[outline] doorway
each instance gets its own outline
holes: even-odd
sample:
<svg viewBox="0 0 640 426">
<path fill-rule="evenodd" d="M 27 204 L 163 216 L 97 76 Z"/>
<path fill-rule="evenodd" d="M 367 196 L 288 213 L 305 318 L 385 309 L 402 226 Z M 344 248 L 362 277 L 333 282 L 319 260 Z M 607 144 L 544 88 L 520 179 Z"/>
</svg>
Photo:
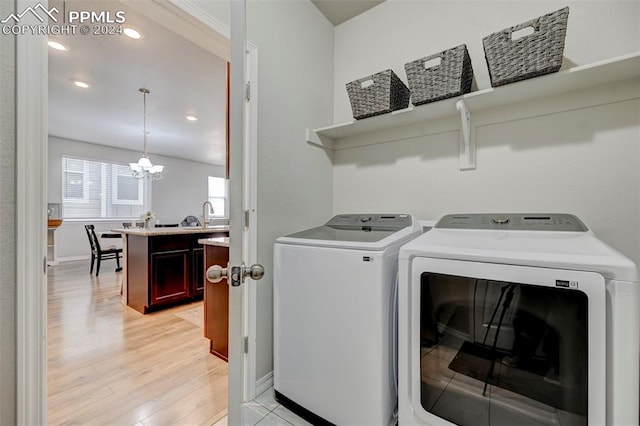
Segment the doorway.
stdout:
<svg viewBox="0 0 640 426">
<path fill-rule="evenodd" d="M 33 383 L 37 382 L 41 383 L 37 386 L 31 386 L 32 389 L 46 389 L 46 386 L 42 385 L 44 381 L 42 377 L 38 378 L 38 374 L 34 373 L 34 380 L 31 382 Z M 193 17 L 190 17 L 189 14 L 183 11 L 178 10 L 177 8 L 173 7 L 174 10 L 171 12 L 180 17 L 181 14 L 182 16 L 183 21 L 185 16 L 188 16 L 187 22 L 193 22 Z M 159 14 L 164 14 L 166 18 L 166 11 L 168 6 L 165 4 L 159 5 L 158 3 L 152 2 L 154 3 L 148 2 L 148 6 L 152 8 L 157 6 L 164 10 Z M 33 316 L 35 317 L 29 317 L 31 321 L 31 322 L 26 325 L 29 326 L 29 324 L 33 325 L 35 320 L 37 319 L 38 315 Z M 41 406 L 44 404 L 40 404 L 36 403 L 37 404 L 26 404 L 26 406 L 35 406 L 39 405 Z M 251 377 L 252 377 L 249 373 L 248 375 L 244 375 L 246 376 L 248 381 L 252 381 Z M 246 300 L 252 300 L 251 296 L 243 298 Z M 25 388 L 28 389 L 30 388 L 30 384 L 25 384 Z M 250 319 L 249 321 L 245 321 L 245 324 L 251 324 L 251 323 Z M 251 210 L 251 207 L 249 210 L 254 212 L 255 214 L 255 209 Z M 42 375 L 43 373 L 41 369 L 39 375 Z M 255 129 L 253 129 L 253 133 L 255 136 Z M 41 278 L 38 278 L 38 280 L 34 280 L 34 282 L 36 282 Z M 46 101 L 46 97 L 44 97 L 45 103 Z M 40 392 L 35 392 L 33 393 L 37 394 Z M 251 313 L 248 313 L 249 316 L 251 316 Z M 249 364 L 251 364 L 251 361 L 249 361 Z M 248 290 L 251 291 L 250 287 Z M 33 359 L 35 360 L 37 364 L 37 360 Z M 206 24 L 210 26 L 212 25 Z M 37 329 L 37 325 L 36 323 L 36 327 Z M 33 334 L 37 334 L 37 332 Z M 44 410 L 43 408 L 43 412 L 44 414 Z M 198 24 L 202 25 L 201 23 Z M 247 388 L 247 386 L 244 387 Z M 38 95 L 41 96 L 43 95 Z M 40 422 L 35 422 L 38 423 Z"/>
</svg>

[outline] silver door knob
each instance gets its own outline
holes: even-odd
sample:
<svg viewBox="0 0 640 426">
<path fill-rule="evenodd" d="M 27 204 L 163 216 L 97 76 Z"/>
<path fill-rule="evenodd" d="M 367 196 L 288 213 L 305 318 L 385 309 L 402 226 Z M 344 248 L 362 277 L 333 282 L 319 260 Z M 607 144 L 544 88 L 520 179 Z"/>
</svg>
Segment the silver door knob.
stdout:
<svg viewBox="0 0 640 426">
<path fill-rule="evenodd" d="M 206 277 L 208 281 L 212 283 L 216 283 L 220 282 L 224 278 L 228 278 L 228 269 L 223 267 L 219 265 L 213 265 L 207 269 L 206 273 Z"/>
<path fill-rule="evenodd" d="M 244 274 L 254 280 L 260 280 L 264 275 L 265 270 L 263 266 L 259 264 L 255 264 L 251 266 L 250 266 L 248 270 L 249 271 L 245 270 Z"/>
<path fill-rule="evenodd" d="M 247 268 L 244 264 L 239 267 L 231 267 L 224 268 L 219 265 L 214 265 L 208 268 L 206 272 L 206 277 L 209 282 L 214 283 L 219 283 L 224 277 L 228 280 L 230 285 L 234 286 L 238 286 L 242 283 L 244 283 L 245 278 L 248 277 L 254 280 L 260 280 L 264 275 L 264 267 L 259 264 L 255 264 Z"/>
</svg>

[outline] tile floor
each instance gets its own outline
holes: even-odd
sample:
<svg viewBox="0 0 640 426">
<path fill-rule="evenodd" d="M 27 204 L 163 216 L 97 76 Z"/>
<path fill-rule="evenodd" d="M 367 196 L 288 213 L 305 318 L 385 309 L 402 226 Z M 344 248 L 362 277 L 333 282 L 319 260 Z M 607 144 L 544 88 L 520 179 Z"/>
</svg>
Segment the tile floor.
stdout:
<svg viewBox="0 0 640 426">
<path fill-rule="evenodd" d="M 256 397 L 254 400 L 243 405 L 244 426 L 310 426 L 311 424 L 285 408 L 275 401 L 273 388 L 272 387 Z M 227 416 L 218 422 L 212 426 L 227 426 Z"/>
</svg>

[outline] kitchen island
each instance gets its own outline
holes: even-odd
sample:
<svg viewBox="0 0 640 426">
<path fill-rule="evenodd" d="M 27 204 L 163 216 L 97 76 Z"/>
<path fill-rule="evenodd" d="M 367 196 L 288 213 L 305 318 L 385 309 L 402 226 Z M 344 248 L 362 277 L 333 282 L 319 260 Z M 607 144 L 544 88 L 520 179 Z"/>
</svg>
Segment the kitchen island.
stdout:
<svg viewBox="0 0 640 426">
<path fill-rule="evenodd" d="M 176 227 L 141 229 L 140 228 L 116 229 L 111 231 L 120 233 L 123 237 L 123 262 L 124 272 L 122 294 L 124 304 L 144 314 L 180 303 L 201 299 L 204 291 L 205 271 L 204 248 L 197 242 L 201 238 L 228 237 L 229 226 L 212 226 L 207 228 L 199 227 Z"/>
</svg>

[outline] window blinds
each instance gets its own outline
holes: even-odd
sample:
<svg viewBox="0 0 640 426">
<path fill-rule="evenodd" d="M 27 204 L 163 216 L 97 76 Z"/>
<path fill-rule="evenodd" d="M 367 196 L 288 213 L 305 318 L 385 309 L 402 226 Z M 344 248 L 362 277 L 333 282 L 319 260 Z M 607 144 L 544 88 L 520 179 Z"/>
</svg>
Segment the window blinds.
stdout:
<svg viewBox="0 0 640 426">
<path fill-rule="evenodd" d="M 147 198 L 147 185 L 145 180 L 133 178 L 128 165 L 68 157 L 62 157 L 62 219 L 137 219 L 146 210 Z"/>
</svg>

